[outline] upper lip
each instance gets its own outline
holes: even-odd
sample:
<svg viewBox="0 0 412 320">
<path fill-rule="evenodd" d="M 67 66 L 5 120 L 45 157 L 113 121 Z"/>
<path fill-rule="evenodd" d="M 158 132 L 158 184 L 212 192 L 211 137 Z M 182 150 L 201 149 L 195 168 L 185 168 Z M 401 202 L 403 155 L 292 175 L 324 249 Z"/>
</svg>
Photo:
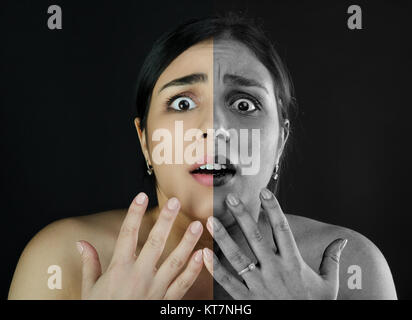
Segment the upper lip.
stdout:
<svg viewBox="0 0 412 320">
<path fill-rule="evenodd" d="M 207 156 L 207 155 L 197 160 L 194 164 L 190 166 L 189 171 L 191 172 L 204 165 L 209 164 L 213 164 L 213 157 L 211 156 Z"/>
</svg>

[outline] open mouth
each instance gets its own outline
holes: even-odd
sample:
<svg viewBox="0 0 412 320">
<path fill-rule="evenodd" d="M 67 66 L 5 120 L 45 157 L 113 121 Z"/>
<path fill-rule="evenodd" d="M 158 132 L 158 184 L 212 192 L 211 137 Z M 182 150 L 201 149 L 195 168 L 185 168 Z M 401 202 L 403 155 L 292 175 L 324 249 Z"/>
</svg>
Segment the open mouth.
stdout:
<svg viewBox="0 0 412 320">
<path fill-rule="evenodd" d="M 207 186 L 220 186 L 226 183 L 231 180 L 236 173 L 236 167 L 232 164 L 226 159 L 218 159 L 216 156 L 215 163 L 209 164 L 198 165 L 192 170 L 190 172 L 195 179 L 200 183 Z M 227 164 L 221 164 L 225 162 Z"/>
<path fill-rule="evenodd" d="M 193 174 L 204 174 L 213 175 L 213 177 L 222 177 L 226 175 L 234 175 L 236 171 L 233 165 L 229 164 L 230 165 L 220 164 L 207 164 L 199 167 L 192 171 L 190 172 Z"/>
</svg>

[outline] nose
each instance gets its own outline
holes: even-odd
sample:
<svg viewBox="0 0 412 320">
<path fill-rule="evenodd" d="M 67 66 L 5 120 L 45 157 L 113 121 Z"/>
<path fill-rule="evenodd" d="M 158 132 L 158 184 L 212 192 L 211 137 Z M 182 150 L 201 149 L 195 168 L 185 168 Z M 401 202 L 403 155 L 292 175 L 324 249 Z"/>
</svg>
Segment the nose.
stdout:
<svg viewBox="0 0 412 320">
<path fill-rule="evenodd" d="M 218 139 L 222 139 L 226 142 L 228 142 L 230 138 L 229 127 L 229 123 L 226 112 L 225 111 L 220 105 L 215 105 L 214 108 L 214 123 L 213 121 L 216 143 Z"/>
</svg>

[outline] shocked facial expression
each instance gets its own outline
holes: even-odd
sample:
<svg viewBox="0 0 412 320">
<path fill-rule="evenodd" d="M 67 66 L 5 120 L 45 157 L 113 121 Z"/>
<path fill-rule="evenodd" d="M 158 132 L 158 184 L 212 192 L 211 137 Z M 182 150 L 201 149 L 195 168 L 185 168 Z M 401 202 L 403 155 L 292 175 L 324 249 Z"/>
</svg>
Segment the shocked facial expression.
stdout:
<svg viewBox="0 0 412 320">
<path fill-rule="evenodd" d="M 237 41 L 226 39 L 204 41 L 191 47 L 178 56 L 161 74 L 153 89 L 146 130 L 142 140 L 142 148 L 154 169 L 157 183 L 159 203 L 173 196 L 177 197 L 181 202 L 182 210 L 195 219 L 204 219 L 213 214 L 220 218 L 224 224 L 231 224 L 233 219 L 226 213 L 224 200 L 228 193 L 236 193 L 251 211 L 257 215 L 259 211 L 259 191 L 267 185 L 275 166 L 279 159 L 284 142 L 279 120 L 273 80 L 269 72 L 248 47 Z M 198 133 L 187 134 L 194 130 Z"/>
</svg>

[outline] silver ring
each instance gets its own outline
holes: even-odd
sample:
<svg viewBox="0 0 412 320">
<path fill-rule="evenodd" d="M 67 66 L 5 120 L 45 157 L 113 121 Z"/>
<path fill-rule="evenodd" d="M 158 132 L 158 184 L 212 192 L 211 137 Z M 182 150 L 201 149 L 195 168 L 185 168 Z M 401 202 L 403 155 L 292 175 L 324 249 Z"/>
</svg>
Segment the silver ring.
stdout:
<svg viewBox="0 0 412 320">
<path fill-rule="evenodd" d="M 247 272 L 250 271 L 254 271 L 252 270 L 256 269 L 256 265 L 253 263 L 252 262 L 249 266 L 239 272 L 238 271 L 238 275 L 242 275 Z"/>
</svg>

